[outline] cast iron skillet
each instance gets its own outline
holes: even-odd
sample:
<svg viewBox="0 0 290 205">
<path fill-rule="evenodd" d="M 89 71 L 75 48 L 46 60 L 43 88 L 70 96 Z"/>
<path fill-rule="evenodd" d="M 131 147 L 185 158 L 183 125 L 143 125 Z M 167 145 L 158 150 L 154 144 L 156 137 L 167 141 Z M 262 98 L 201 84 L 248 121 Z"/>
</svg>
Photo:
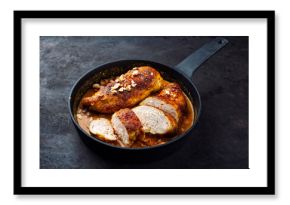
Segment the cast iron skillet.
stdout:
<svg viewBox="0 0 290 205">
<path fill-rule="evenodd" d="M 126 158 L 145 159 L 160 157 L 168 154 L 180 146 L 188 137 L 192 136 L 193 130 L 199 118 L 201 110 L 201 99 L 198 91 L 191 79 L 193 72 L 205 61 L 228 43 L 228 40 L 221 38 L 215 38 L 215 39 L 207 43 L 193 53 L 180 63 L 174 67 L 167 66 L 156 62 L 144 60 L 122 60 L 101 65 L 90 71 L 84 75 L 76 82 L 71 91 L 69 98 L 69 111 L 73 122 L 79 134 L 86 144 L 98 152 L 102 152 L 104 156 L 115 158 Z M 194 107 L 195 115 L 195 121 L 191 127 L 183 134 L 175 137 L 165 144 L 148 147 L 138 148 L 128 148 L 115 146 L 102 141 L 86 133 L 78 124 L 75 116 L 77 108 L 82 96 L 94 83 L 112 76 L 117 76 L 122 74 L 136 66 L 142 66 L 144 65 L 150 65 L 159 71 L 164 79 L 169 81 L 178 83 L 189 98 Z"/>
</svg>

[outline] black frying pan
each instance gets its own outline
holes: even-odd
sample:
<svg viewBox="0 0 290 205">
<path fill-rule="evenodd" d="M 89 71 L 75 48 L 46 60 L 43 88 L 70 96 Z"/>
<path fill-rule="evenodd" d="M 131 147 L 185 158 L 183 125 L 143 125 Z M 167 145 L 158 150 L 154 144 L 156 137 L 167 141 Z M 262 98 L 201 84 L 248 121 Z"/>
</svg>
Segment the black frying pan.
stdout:
<svg viewBox="0 0 290 205">
<path fill-rule="evenodd" d="M 182 142 L 184 142 L 186 138 L 191 137 L 195 126 L 198 121 L 201 110 L 201 101 L 199 93 L 191 78 L 192 75 L 197 68 L 210 57 L 227 44 L 228 40 L 221 38 L 217 38 L 207 43 L 193 53 L 180 63 L 174 67 L 167 66 L 159 63 L 145 60 L 123 60 L 107 63 L 99 66 L 85 74 L 76 82 L 71 91 L 69 98 L 69 111 L 74 124 L 81 137 L 87 145 L 99 152 L 106 152 L 104 155 L 115 158 L 116 157 L 126 158 L 130 157 L 141 158 L 146 158 L 160 156 L 167 154 L 176 148 L 180 147 Z M 115 146 L 102 141 L 86 133 L 78 124 L 76 118 L 76 113 L 77 107 L 83 95 L 94 83 L 99 81 L 99 80 L 108 78 L 122 74 L 136 66 L 142 66 L 145 65 L 150 65 L 159 71 L 164 79 L 169 81 L 178 83 L 189 98 L 193 105 L 195 110 L 195 121 L 191 127 L 184 133 L 174 138 L 170 141 L 164 144 L 155 146 L 140 148 L 128 148 Z"/>
</svg>

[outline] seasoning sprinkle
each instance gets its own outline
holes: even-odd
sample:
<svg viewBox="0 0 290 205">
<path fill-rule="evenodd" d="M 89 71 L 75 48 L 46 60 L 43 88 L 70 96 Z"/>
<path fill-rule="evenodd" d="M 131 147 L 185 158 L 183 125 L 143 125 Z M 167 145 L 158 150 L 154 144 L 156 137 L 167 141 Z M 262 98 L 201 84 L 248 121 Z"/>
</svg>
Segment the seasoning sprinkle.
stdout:
<svg viewBox="0 0 290 205">
<path fill-rule="evenodd" d="M 133 76 L 135 76 L 139 74 L 138 70 L 134 70 L 132 73 Z"/>
<path fill-rule="evenodd" d="M 120 85 L 120 83 L 116 83 L 115 85 L 111 87 L 111 90 L 113 90 L 117 89 Z"/>
<path fill-rule="evenodd" d="M 96 83 L 92 85 L 93 88 L 98 89 L 100 88 L 100 84 Z"/>
<path fill-rule="evenodd" d="M 131 80 L 131 85 L 132 87 L 136 87 L 137 84 L 136 84 L 134 80 Z"/>
</svg>

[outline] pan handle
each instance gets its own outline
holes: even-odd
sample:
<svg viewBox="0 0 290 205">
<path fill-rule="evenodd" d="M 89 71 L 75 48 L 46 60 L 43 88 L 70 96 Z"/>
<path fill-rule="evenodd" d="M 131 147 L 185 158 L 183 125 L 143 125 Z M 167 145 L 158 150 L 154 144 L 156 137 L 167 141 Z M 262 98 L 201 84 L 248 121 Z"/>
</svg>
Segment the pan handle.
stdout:
<svg viewBox="0 0 290 205">
<path fill-rule="evenodd" d="M 176 68 L 184 73 L 190 78 L 191 78 L 192 74 L 196 71 L 199 66 L 213 55 L 222 48 L 229 42 L 227 39 L 219 37 L 218 37 L 213 40 L 205 44 L 193 53 L 190 55 L 177 65 L 174 67 Z"/>
</svg>

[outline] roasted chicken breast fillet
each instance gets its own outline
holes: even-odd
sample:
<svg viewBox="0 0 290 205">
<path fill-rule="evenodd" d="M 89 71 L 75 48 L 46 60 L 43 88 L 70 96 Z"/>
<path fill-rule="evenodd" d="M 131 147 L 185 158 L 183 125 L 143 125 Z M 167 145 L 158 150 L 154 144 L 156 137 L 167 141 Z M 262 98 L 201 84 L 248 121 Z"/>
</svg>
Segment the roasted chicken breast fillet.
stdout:
<svg viewBox="0 0 290 205">
<path fill-rule="evenodd" d="M 142 125 L 140 121 L 134 112 L 130 109 L 126 108 L 127 109 L 122 109 L 114 113 L 112 116 L 111 122 L 115 132 L 116 133 L 118 137 L 124 145 L 128 146 L 132 145 L 137 138 L 141 137 L 145 134 L 144 133 L 142 129 Z"/>
<path fill-rule="evenodd" d="M 182 112 L 186 109 L 187 103 L 186 104 L 186 99 L 182 90 L 178 84 L 176 83 L 168 83 L 160 92 L 160 93 L 155 96 L 149 97 L 148 97 L 140 103 L 140 105 L 144 105 L 151 106 L 155 107 L 171 115 L 178 122 L 182 115 Z"/>
<path fill-rule="evenodd" d="M 101 86 L 101 88 L 91 97 L 87 97 L 82 99 L 82 105 L 87 106 L 92 110 L 102 113 L 113 113 L 123 108 L 129 108 L 134 106 L 147 97 L 152 93 L 160 90 L 163 84 L 163 80 L 159 72 L 153 68 L 149 66 L 142 66 L 140 67 L 136 67 L 130 70 L 126 73 L 117 78 L 114 82 L 109 83 L 105 86 Z"/>
</svg>

